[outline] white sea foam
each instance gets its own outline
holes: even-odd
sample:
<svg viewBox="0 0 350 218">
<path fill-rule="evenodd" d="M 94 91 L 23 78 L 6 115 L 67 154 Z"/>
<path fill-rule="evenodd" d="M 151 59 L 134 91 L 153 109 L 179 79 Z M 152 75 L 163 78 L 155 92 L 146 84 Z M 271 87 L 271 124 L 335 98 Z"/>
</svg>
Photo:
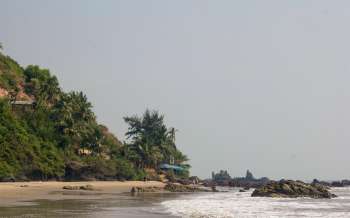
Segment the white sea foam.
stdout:
<svg viewBox="0 0 350 218">
<path fill-rule="evenodd" d="M 350 189 L 337 189 L 333 191 L 340 197 L 333 199 L 311 199 L 307 198 L 287 199 L 266 198 L 254 197 L 250 197 L 251 192 L 247 192 L 241 193 L 237 191 L 238 190 L 225 193 L 213 193 L 193 196 L 182 199 L 178 199 L 162 202 L 162 205 L 170 214 L 182 217 L 188 217 L 213 218 L 236 217 L 252 217 L 256 218 L 261 217 L 330 217 L 350 217 Z"/>
</svg>

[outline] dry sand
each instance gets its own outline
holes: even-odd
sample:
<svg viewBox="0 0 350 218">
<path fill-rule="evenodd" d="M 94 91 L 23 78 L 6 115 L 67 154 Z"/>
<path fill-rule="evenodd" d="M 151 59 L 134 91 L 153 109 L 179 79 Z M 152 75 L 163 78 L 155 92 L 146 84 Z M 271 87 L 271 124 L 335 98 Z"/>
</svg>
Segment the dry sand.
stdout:
<svg viewBox="0 0 350 218">
<path fill-rule="evenodd" d="M 50 200 L 73 199 L 96 199 L 105 198 L 111 195 L 130 191 L 132 187 L 136 186 L 139 187 L 164 187 L 165 183 L 154 181 L 149 181 L 145 182 L 137 181 L 128 181 L 124 182 L 116 181 L 97 181 L 75 182 L 59 182 L 54 181 L 50 182 L 24 182 L 4 183 L 0 183 L 0 207 L 4 206 L 25 204 L 27 202 L 44 199 Z M 96 191 L 72 190 L 64 190 L 62 186 L 83 186 L 86 185 L 92 185 Z"/>
</svg>

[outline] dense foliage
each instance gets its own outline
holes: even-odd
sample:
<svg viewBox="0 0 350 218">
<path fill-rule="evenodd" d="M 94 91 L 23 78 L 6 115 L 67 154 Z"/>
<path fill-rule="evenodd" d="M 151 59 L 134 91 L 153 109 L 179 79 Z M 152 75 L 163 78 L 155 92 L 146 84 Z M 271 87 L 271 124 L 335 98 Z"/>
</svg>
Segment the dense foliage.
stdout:
<svg viewBox="0 0 350 218">
<path fill-rule="evenodd" d="M 134 116 L 125 118 L 125 122 L 129 125 L 129 131 L 125 134 L 129 139 L 128 143 L 123 144 L 104 126 L 97 123 L 95 115 L 92 110 L 92 105 L 82 92 L 63 92 L 56 77 L 51 74 L 49 70 L 34 66 L 29 66 L 24 69 L 9 57 L 0 53 L 0 95 L 0 134 L 0 181 L 13 180 L 46 180 L 50 179 L 69 180 L 92 179 L 142 179 L 145 175 L 145 167 L 157 169 L 159 164 L 171 162 L 189 167 L 183 163 L 188 159 L 175 147 L 175 129 L 166 127 L 163 120 L 163 116 L 154 111 L 146 111 L 143 117 Z M 15 104 L 19 100 L 35 103 L 19 106 Z"/>
<path fill-rule="evenodd" d="M 127 157 L 135 162 L 137 166 L 142 168 L 145 167 L 156 168 L 161 163 L 168 163 L 172 162 L 179 165 L 188 160 L 186 156 L 181 153 L 176 147 L 175 142 L 175 128 L 169 128 L 168 130 L 164 123 L 164 116 L 155 111 L 146 110 L 142 117 L 135 116 L 123 118 L 129 126 L 128 132 L 125 134 L 130 141 L 125 152 Z"/>
</svg>

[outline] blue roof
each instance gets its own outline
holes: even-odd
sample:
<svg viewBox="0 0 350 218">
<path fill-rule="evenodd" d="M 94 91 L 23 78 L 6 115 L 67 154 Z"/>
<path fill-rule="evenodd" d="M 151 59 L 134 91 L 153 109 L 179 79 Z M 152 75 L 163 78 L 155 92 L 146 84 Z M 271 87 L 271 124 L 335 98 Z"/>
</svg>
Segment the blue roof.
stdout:
<svg viewBox="0 0 350 218">
<path fill-rule="evenodd" d="M 160 167 L 162 169 L 171 169 L 181 171 L 185 170 L 183 169 L 185 168 L 175 165 L 165 164 L 161 164 Z"/>
</svg>

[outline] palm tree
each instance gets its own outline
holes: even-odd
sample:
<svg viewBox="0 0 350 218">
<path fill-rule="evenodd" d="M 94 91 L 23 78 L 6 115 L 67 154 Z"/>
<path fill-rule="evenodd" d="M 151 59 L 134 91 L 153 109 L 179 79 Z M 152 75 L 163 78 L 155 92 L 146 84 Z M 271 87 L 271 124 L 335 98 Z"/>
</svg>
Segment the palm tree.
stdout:
<svg viewBox="0 0 350 218">
<path fill-rule="evenodd" d="M 173 142 L 174 144 L 176 139 L 175 134 L 178 130 L 173 127 L 171 127 L 168 132 L 169 137 L 172 142 Z"/>
<path fill-rule="evenodd" d="M 171 159 L 175 159 L 175 162 L 181 163 L 187 159 L 181 152 L 177 150 L 175 143 L 175 135 L 177 130 L 174 128 L 170 128 L 168 129 L 164 123 L 164 116 L 155 111 L 146 110 L 142 117 L 134 116 L 128 117 L 124 117 L 124 120 L 129 126 L 126 136 L 129 141 L 126 145 L 134 149 L 135 152 L 142 158 L 141 162 L 143 166 L 147 165 L 152 167 L 157 168 L 158 164 L 165 161 L 170 161 Z"/>
</svg>

